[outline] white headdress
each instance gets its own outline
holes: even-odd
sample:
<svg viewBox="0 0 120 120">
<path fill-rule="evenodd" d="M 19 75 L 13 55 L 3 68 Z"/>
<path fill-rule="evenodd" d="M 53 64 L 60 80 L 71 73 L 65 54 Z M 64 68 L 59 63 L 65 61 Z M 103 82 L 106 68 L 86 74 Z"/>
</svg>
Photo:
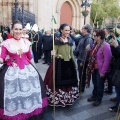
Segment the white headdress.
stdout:
<svg viewBox="0 0 120 120">
<path fill-rule="evenodd" d="M 30 23 L 27 23 L 25 27 L 28 31 L 29 30 L 31 29 Z"/>
<path fill-rule="evenodd" d="M 38 28 L 37 24 L 34 24 L 32 28 L 33 31 L 38 32 Z"/>
</svg>

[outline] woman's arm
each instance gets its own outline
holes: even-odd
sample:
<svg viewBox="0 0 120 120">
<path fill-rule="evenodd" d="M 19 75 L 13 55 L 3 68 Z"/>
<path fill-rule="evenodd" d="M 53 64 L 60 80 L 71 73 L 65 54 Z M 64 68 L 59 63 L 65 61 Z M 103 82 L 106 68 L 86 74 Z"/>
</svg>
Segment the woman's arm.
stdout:
<svg viewBox="0 0 120 120">
<path fill-rule="evenodd" d="M 29 61 L 36 69 L 36 66 L 34 60 L 32 56 L 32 52 L 31 54 L 32 50 L 30 48 L 29 50 L 26 54 Z"/>
<path fill-rule="evenodd" d="M 0 63 L 3 63 L 5 59 L 8 52 L 6 48 L 7 47 L 2 46 L 1 50 Z"/>
<path fill-rule="evenodd" d="M 30 48 L 28 52 L 27 51 L 26 55 L 29 61 L 32 59 L 31 48 Z"/>
<path fill-rule="evenodd" d="M 103 53 L 102 52 L 103 56 L 103 62 L 102 69 L 100 74 L 104 74 L 108 72 L 108 68 L 109 68 L 112 56 L 111 49 L 109 44 L 104 44 Z"/>
</svg>

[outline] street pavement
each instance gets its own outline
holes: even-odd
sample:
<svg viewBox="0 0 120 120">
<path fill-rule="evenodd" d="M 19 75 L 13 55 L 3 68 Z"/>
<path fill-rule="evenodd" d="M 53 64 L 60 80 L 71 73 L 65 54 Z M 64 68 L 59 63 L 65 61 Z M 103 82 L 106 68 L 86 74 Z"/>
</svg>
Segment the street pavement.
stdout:
<svg viewBox="0 0 120 120">
<path fill-rule="evenodd" d="M 88 102 L 87 103 L 87 98 L 91 96 L 93 85 L 92 87 L 92 83 L 91 82 L 91 87 L 85 90 L 85 92 L 80 94 L 80 98 L 78 99 L 74 105 L 65 107 L 66 108 L 60 107 L 56 107 L 55 112 L 55 114 L 52 113 L 54 113 L 53 111 L 53 107 L 50 107 L 50 105 L 47 113 L 45 113 L 44 118 L 43 120 L 116 120 L 116 113 L 114 112 L 110 112 L 109 113 L 108 108 L 114 105 L 116 103 L 111 102 L 110 99 L 111 97 L 115 97 L 116 96 L 115 91 L 114 91 L 112 95 L 110 95 L 104 94 L 103 101 L 101 105 L 96 107 L 92 106 L 92 104 Z M 43 60 L 40 60 L 39 63 L 36 64 L 38 70 L 44 81 L 44 79 L 45 75 L 48 68 L 48 65 L 41 64 L 43 63 Z"/>
</svg>

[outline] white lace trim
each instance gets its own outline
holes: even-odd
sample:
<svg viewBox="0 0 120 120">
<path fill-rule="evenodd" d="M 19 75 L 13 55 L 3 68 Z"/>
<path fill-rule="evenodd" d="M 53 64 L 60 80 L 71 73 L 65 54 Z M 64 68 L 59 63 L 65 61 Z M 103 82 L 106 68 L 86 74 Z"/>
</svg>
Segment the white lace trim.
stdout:
<svg viewBox="0 0 120 120">
<path fill-rule="evenodd" d="M 17 115 L 21 113 L 23 113 L 27 114 L 33 112 L 35 109 L 42 108 L 41 104 L 38 104 L 36 105 L 31 108 L 25 109 L 27 110 L 23 109 L 22 109 L 18 111 L 14 111 L 14 109 L 12 112 L 8 112 L 6 111 L 5 110 L 4 115 L 14 116 Z"/>
<path fill-rule="evenodd" d="M 31 44 L 27 39 L 22 38 L 19 40 L 20 48 L 18 48 L 12 41 L 15 39 L 11 38 L 13 39 L 8 39 L 2 42 L 1 45 L 2 45 L 11 53 L 18 53 L 18 52 L 21 48 L 23 53 L 28 52 L 29 49 Z"/>
<path fill-rule="evenodd" d="M 13 116 L 22 113 L 29 113 L 33 111 L 37 108 L 42 108 L 42 103 L 41 88 L 39 80 L 39 76 L 37 72 L 34 67 L 30 64 L 28 66 L 27 64 L 23 70 L 19 69 L 19 67 L 12 67 L 10 66 L 6 72 L 4 82 L 4 114 L 9 116 Z M 7 74 L 10 72 L 15 73 L 13 74 Z M 26 79 L 25 80 L 24 75 L 26 75 Z M 21 72 L 25 74 L 22 74 L 21 76 Z"/>
<path fill-rule="evenodd" d="M 19 92 L 12 94 L 13 93 L 9 91 L 12 91 L 10 90 L 7 91 L 8 95 L 6 97 L 9 99 L 17 98 L 15 97 L 18 96 L 18 93 L 20 97 L 27 97 L 32 95 L 33 94 L 32 91 L 37 92 L 35 93 L 39 93 L 38 89 L 31 89 L 30 91 L 24 92 Z"/>
<path fill-rule="evenodd" d="M 30 65 L 29 67 L 28 66 L 25 66 L 25 69 L 21 69 L 21 70 L 19 70 L 19 67 L 14 67 L 14 69 L 12 69 L 13 67 L 12 66 L 9 66 L 8 70 L 7 69 L 6 78 L 7 80 L 14 81 L 16 79 L 20 78 L 24 80 L 24 79 L 28 79 L 28 75 L 34 77 L 38 76 L 38 74 L 37 71 L 35 69 L 33 69 L 33 66 Z M 12 69 L 12 70 L 11 69 Z M 12 77 L 11 77 L 12 76 Z"/>
</svg>

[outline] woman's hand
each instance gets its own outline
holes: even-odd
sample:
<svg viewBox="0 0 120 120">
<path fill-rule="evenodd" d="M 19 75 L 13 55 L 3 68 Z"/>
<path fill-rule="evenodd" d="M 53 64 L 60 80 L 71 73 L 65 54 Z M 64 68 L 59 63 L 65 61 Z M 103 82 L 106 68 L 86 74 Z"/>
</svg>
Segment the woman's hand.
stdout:
<svg viewBox="0 0 120 120">
<path fill-rule="evenodd" d="M 90 49 L 90 45 L 89 43 L 86 47 L 86 48 L 87 53 Z"/>
<path fill-rule="evenodd" d="M 83 63 L 80 63 L 80 67 L 83 67 Z"/>
<path fill-rule="evenodd" d="M 51 53 L 51 55 L 56 55 L 56 51 L 54 50 L 52 50 Z"/>
<path fill-rule="evenodd" d="M 0 64 L 3 64 L 3 60 L 4 59 L 0 58 Z"/>
<path fill-rule="evenodd" d="M 101 78 L 105 77 L 105 74 L 100 74 L 100 77 L 103 77 Z"/>
<path fill-rule="evenodd" d="M 110 42 L 110 45 L 115 47 L 115 48 L 119 46 L 118 41 L 116 39 L 112 39 Z"/>
</svg>

